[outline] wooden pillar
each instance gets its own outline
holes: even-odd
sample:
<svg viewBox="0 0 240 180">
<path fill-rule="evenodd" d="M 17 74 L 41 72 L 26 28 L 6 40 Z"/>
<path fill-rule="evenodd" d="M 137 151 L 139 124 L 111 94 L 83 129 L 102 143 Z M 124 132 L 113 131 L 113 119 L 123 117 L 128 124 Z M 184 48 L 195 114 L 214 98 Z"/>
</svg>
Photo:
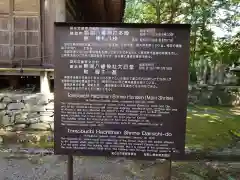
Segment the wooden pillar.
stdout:
<svg viewBox="0 0 240 180">
<path fill-rule="evenodd" d="M 46 48 L 49 49 L 46 53 L 45 55 L 50 55 L 51 57 L 49 58 L 50 62 L 53 62 L 54 60 L 52 56 L 53 56 L 54 44 L 54 22 L 65 22 L 66 20 L 66 4 L 65 0 L 45 0 L 44 3 L 45 21 L 49 23 L 46 24 L 45 32 L 46 30 L 45 36 L 46 34 L 46 42 L 45 46 L 50 48 Z M 47 72 L 42 72 L 40 76 L 41 93 L 47 94 L 45 93 L 50 93 L 50 81 Z"/>
<path fill-rule="evenodd" d="M 56 17 L 55 21 L 58 22 L 65 22 L 66 20 L 66 4 L 65 0 L 58 0 L 55 2 L 56 12 Z"/>
<path fill-rule="evenodd" d="M 40 87 L 41 93 L 45 94 L 49 94 L 50 92 L 50 81 L 48 76 L 48 72 L 44 71 L 45 72 L 41 72 L 40 77 Z"/>
</svg>

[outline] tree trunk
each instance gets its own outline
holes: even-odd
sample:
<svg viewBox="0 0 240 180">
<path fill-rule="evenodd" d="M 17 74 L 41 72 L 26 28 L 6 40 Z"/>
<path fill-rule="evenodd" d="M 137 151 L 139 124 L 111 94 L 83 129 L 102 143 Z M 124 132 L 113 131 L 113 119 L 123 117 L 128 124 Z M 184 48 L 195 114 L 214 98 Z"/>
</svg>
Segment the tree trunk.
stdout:
<svg viewBox="0 0 240 180">
<path fill-rule="evenodd" d="M 161 22 L 160 14 L 161 12 L 159 1 L 158 3 L 157 1 L 156 5 L 155 9 L 156 8 L 157 22 L 159 25 Z"/>
<path fill-rule="evenodd" d="M 174 19 L 176 15 L 178 9 L 181 2 L 180 0 L 174 1 L 175 0 L 171 0 L 170 13 L 171 14 L 169 19 L 169 23 L 173 23 L 174 21 Z"/>
<path fill-rule="evenodd" d="M 203 75 L 202 80 L 203 78 L 203 84 L 207 84 L 207 80 L 208 70 L 208 63 L 206 59 L 204 59 L 203 71 Z"/>
<path fill-rule="evenodd" d="M 223 84 L 224 80 L 225 70 L 225 65 L 221 63 L 219 63 L 217 67 L 217 84 Z"/>
<path fill-rule="evenodd" d="M 193 51 L 191 55 L 192 55 L 192 58 L 193 64 L 196 58 L 196 53 L 197 37 L 197 27 L 194 28 L 191 29 L 195 29 L 193 33 L 193 39 L 194 37 L 193 42 Z M 196 5 L 195 0 L 190 0 L 190 14 L 192 14 L 193 16 L 195 8 Z M 196 18 L 194 15 L 194 18 L 191 18 L 190 24 L 196 24 Z"/>
<path fill-rule="evenodd" d="M 201 57 L 199 61 L 195 63 L 196 65 L 196 69 L 197 81 L 199 84 L 203 84 L 203 80 L 204 68 L 204 61 L 202 57 Z"/>
<path fill-rule="evenodd" d="M 210 70 L 211 71 L 210 74 L 209 84 L 213 85 L 215 82 L 215 71 L 216 73 L 215 68 L 216 65 L 211 65 Z"/>
</svg>

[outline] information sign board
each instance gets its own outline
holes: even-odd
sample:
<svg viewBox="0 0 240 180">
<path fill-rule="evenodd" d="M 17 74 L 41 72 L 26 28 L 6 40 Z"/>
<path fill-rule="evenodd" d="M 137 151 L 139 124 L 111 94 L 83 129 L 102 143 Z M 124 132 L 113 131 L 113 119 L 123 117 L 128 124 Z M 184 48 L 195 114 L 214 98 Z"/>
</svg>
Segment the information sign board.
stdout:
<svg viewBox="0 0 240 180">
<path fill-rule="evenodd" d="M 121 156 L 142 159 L 148 159 L 169 158 L 171 150 L 174 159 L 180 159 L 184 155 L 188 82 L 190 26 L 181 24 L 167 24 L 163 25 L 143 24 L 95 24 L 73 23 L 55 23 L 55 146 L 55 154 L 62 154 L 96 156 Z"/>
</svg>

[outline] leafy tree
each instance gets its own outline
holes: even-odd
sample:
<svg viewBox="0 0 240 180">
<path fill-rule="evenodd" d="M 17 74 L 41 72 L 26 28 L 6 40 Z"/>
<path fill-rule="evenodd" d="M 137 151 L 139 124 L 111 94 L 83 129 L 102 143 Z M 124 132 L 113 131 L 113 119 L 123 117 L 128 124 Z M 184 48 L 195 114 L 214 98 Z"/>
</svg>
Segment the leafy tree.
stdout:
<svg viewBox="0 0 240 180">
<path fill-rule="evenodd" d="M 216 74 L 222 77 L 226 66 L 230 65 L 237 61 L 240 55 L 239 50 L 239 33 L 232 35 L 233 30 L 240 26 L 240 0 L 185 0 L 187 1 L 179 0 L 172 0 L 168 1 L 162 0 L 128 0 L 125 15 L 125 22 L 150 23 L 187 23 L 191 24 L 191 39 L 190 46 L 191 50 L 190 63 L 191 73 L 197 73 L 199 79 L 203 79 L 205 84 L 207 79 L 206 77 L 211 69 L 211 74 Z M 217 27 L 225 30 L 230 35 L 225 35 L 224 38 L 216 37 L 213 27 Z M 206 73 L 199 73 L 198 70 Z M 213 71 L 219 72 L 217 74 Z"/>
</svg>

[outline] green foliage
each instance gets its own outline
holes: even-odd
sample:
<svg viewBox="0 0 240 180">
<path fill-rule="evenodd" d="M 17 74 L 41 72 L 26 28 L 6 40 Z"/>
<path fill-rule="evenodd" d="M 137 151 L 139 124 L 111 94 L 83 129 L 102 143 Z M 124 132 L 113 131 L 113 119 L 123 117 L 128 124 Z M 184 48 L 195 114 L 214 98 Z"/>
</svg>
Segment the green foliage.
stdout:
<svg viewBox="0 0 240 180">
<path fill-rule="evenodd" d="M 196 82 L 197 80 L 196 71 L 196 67 L 194 65 L 190 64 L 189 70 L 190 78 L 190 82 Z"/>
<path fill-rule="evenodd" d="M 215 64 L 220 61 L 222 63 L 229 65 L 236 62 L 240 57 L 240 0 L 189 0 L 185 1 L 181 0 L 172 0 L 168 1 L 164 0 L 127 0 L 127 7 L 125 13 L 125 22 L 144 23 L 188 23 L 192 25 L 191 34 L 191 62 L 199 61 L 201 57 L 210 59 L 211 63 Z M 216 36 L 213 27 L 218 27 L 227 32 L 231 35 L 225 35 L 224 38 Z M 231 33 L 238 28 L 237 33 Z"/>
<path fill-rule="evenodd" d="M 135 0 L 134 0 L 127 2 L 127 7 L 125 11 L 124 18 L 125 16 L 125 22 L 130 23 L 155 23 L 156 21 L 155 11 L 153 7 L 149 5 L 145 5 L 142 3 Z"/>
</svg>

